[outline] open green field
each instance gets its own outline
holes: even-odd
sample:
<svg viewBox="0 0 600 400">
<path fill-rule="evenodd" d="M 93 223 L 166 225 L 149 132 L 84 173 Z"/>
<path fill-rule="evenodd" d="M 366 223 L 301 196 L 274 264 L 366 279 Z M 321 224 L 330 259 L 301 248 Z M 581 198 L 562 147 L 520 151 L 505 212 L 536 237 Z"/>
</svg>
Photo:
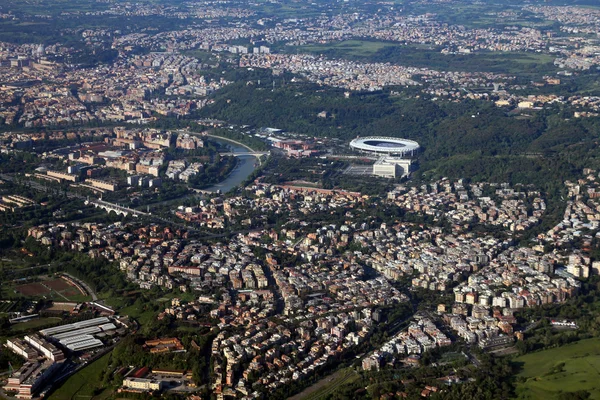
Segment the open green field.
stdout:
<svg viewBox="0 0 600 400">
<path fill-rule="evenodd" d="M 46 15 L 59 14 L 62 12 L 87 12 L 99 10 L 103 10 L 107 8 L 105 4 L 93 2 L 89 2 L 82 0 L 38 0 L 19 2 L 13 2 L 9 0 L 0 0 L 0 6 L 10 6 L 11 10 L 37 15 Z"/>
<path fill-rule="evenodd" d="M 347 55 L 356 56 L 368 56 L 373 54 L 387 46 L 395 46 L 392 43 L 379 41 L 353 40 L 348 40 L 324 44 L 300 46 L 296 48 L 298 52 L 323 53 L 335 50 Z"/>
<path fill-rule="evenodd" d="M 468 54 L 441 54 L 441 48 L 427 46 L 405 45 L 391 42 L 372 40 L 349 40 L 322 44 L 308 45 L 285 49 L 289 52 L 317 54 L 332 58 L 347 59 L 364 62 L 375 62 L 390 63 L 407 66 L 431 68 L 437 70 L 475 72 L 489 72 L 513 74 L 520 76 L 529 76 L 533 77 L 556 72 L 557 68 L 553 63 L 555 57 L 546 54 L 531 52 L 501 52 L 481 51 Z"/>
<path fill-rule="evenodd" d="M 11 332 L 15 333 L 24 332 L 41 327 L 61 322 L 61 318 L 55 317 L 49 317 L 47 318 L 43 318 L 33 319 L 28 321 L 15 324 L 11 326 Z"/>
<path fill-rule="evenodd" d="M 600 338 L 591 338 L 557 348 L 529 354 L 519 357 L 514 360 L 522 369 L 517 376 L 517 394 L 519 399 L 550 399 L 557 398 L 562 392 L 572 392 L 580 390 L 585 390 L 591 393 L 591 399 L 600 399 Z M 524 378 L 526 382 L 519 382 Z"/>
<path fill-rule="evenodd" d="M 331 375 L 327 376 L 305 390 L 289 399 L 290 400 L 317 400 L 325 398 L 343 385 L 351 383 L 358 379 L 359 375 L 351 368 L 346 368 L 338 371 Z"/>
<path fill-rule="evenodd" d="M 266 16 L 276 15 L 283 18 L 299 18 L 297 17 L 305 18 L 317 16 L 326 9 L 311 7 L 302 2 L 292 3 L 276 3 L 266 2 L 256 9 L 260 15 L 268 15 Z"/>
<path fill-rule="evenodd" d="M 475 2 L 471 3 L 463 2 L 431 5 L 424 2 L 423 3 L 411 5 L 411 11 L 416 14 L 430 12 L 435 12 L 440 20 L 446 23 L 457 25 L 462 25 L 471 28 L 480 28 L 514 26 L 534 27 L 541 28 L 553 26 L 553 21 L 544 19 L 541 15 L 536 15 L 532 13 L 528 12 L 521 13 L 518 6 L 503 4 L 500 2 Z M 497 13 L 509 10 L 517 11 L 514 16 L 502 16 Z"/>
<path fill-rule="evenodd" d="M 78 399 L 85 400 L 89 399 L 100 400 L 105 398 L 109 395 L 111 391 L 106 389 L 106 385 L 102 382 L 103 373 L 108 369 L 110 354 L 106 354 L 69 378 L 63 385 L 50 395 L 49 399 L 54 400 L 65 400 Z"/>
<path fill-rule="evenodd" d="M 142 325 L 147 325 L 152 319 L 156 318 L 156 313 L 151 309 L 144 309 L 144 304 L 134 303 L 133 305 L 120 309 L 119 312 L 124 315 L 127 315 L 135 319 Z"/>
</svg>

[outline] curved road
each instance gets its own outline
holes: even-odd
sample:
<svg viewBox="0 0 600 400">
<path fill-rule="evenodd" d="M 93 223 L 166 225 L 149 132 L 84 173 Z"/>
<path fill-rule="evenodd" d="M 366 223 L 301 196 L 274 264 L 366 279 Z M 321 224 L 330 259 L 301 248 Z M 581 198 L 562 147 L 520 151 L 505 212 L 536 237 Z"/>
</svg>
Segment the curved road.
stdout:
<svg viewBox="0 0 600 400">
<path fill-rule="evenodd" d="M 98 298 L 96 294 L 91 288 L 88 284 L 68 273 L 64 272 L 60 274 L 67 276 L 79 284 L 86 289 L 88 293 L 92 298 L 94 302 L 98 300 Z"/>
</svg>

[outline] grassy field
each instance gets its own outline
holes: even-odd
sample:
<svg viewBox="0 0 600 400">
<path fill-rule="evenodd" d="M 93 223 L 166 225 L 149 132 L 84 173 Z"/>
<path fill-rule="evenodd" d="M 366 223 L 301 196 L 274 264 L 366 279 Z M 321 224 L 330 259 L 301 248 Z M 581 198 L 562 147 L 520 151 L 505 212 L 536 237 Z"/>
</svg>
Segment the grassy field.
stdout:
<svg viewBox="0 0 600 400">
<path fill-rule="evenodd" d="M 348 40 L 324 44 L 300 46 L 296 48 L 299 53 L 303 53 L 307 52 L 312 53 L 323 53 L 335 50 L 350 56 L 357 56 L 361 57 L 373 55 L 374 54 L 381 49 L 387 46 L 394 46 L 394 44 L 387 42 L 370 41 L 360 40 Z"/>
<path fill-rule="evenodd" d="M 394 64 L 418 67 L 425 67 L 438 70 L 474 72 L 492 72 L 531 76 L 539 76 L 558 70 L 553 64 L 554 60 L 553 56 L 546 54 L 531 52 L 497 52 L 483 51 L 470 54 L 441 54 L 441 49 L 427 46 L 405 45 L 390 42 L 371 40 L 348 40 L 323 44 L 315 44 L 286 49 L 288 52 L 317 54 L 332 58 L 349 59 L 364 62 L 389 62 Z"/>
<path fill-rule="evenodd" d="M 561 392 L 571 392 L 579 390 L 588 390 L 591 394 L 591 399 L 600 399 L 600 338 L 592 338 L 557 348 L 529 354 L 517 358 L 513 361 L 522 368 L 518 375 L 517 394 L 519 399 L 550 399 L 557 398 Z"/>
<path fill-rule="evenodd" d="M 40 327 L 60 322 L 62 318 L 54 317 L 43 318 L 33 319 L 28 321 L 15 324 L 11 326 L 11 332 L 17 333 L 26 331 Z"/>
<path fill-rule="evenodd" d="M 68 294 L 64 297 L 66 297 L 72 302 L 78 302 L 78 303 L 91 301 L 93 297 L 84 295 L 78 292 L 75 294 Z M 60 299 L 56 297 L 53 299 L 56 301 L 60 301 Z"/>
<path fill-rule="evenodd" d="M 102 373 L 107 370 L 111 354 L 107 354 L 86 367 L 68 379 L 63 385 L 50 395 L 49 400 L 66 400 L 77 399 L 84 400 L 89 399 L 100 400 L 107 397 L 110 393 L 110 390 L 105 390 L 105 386 L 102 382 Z"/>
<path fill-rule="evenodd" d="M 127 315 L 135 319 L 142 325 L 147 325 L 152 319 L 156 317 L 156 313 L 153 310 L 149 309 L 144 310 L 142 305 L 137 304 L 133 304 L 133 305 L 123 308 L 119 311 L 122 315 Z"/>
<path fill-rule="evenodd" d="M 317 400 L 325 398 L 341 386 L 352 382 L 359 378 L 359 375 L 351 368 L 346 368 L 336 372 L 333 374 L 322 379 L 300 393 L 290 398 L 289 400 Z"/>
</svg>

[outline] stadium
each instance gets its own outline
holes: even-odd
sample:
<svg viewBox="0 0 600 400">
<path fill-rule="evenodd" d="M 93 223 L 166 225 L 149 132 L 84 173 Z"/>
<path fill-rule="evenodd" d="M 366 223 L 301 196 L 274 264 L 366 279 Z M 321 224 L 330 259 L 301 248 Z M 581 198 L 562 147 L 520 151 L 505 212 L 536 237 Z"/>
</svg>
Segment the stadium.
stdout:
<svg viewBox="0 0 600 400">
<path fill-rule="evenodd" d="M 414 141 L 400 138 L 387 137 L 371 136 L 373 137 L 356 138 L 350 142 L 350 147 L 355 150 L 365 152 L 382 155 L 392 155 L 404 157 L 411 157 L 418 151 L 420 147 L 418 143 Z"/>
</svg>

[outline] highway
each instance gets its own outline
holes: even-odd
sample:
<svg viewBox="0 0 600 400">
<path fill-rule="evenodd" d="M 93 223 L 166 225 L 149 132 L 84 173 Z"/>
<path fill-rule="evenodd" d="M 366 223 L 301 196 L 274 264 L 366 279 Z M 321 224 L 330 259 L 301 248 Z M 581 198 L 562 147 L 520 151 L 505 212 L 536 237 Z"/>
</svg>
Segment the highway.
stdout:
<svg viewBox="0 0 600 400">
<path fill-rule="evenodd" d="M 127 211 L 132 214 L 134 213 L 151 219 L 170 224 L 174 226 L 195 232 L 196 230 L 185 225 L 154 215 L 137 210 L 132 209 L 98 199 L 94 199 L 89 202 L 95 202 L 100 205 L 120 210 Z M 36 190 L 46 192 L 50 191 L 55 192 L 57 191 L 53 188 L 47 187 L 33 180 L 26 180 L 21 183 Z M 67 191 L 66 192 L 67 198 L 74 199 L 87 200 L 88 197 Z M 0 178 L 12 182 L 18 183 L 15 176 L 4 174 L 0 174 Z"/>
<path fill-rule="evenodd" d="M 199 230 L 195 228 L 155 215 L 138 210 L 125 207 L 99 199 L 89 199 L 90 203 L 94 202 L 110 208 L 121 209 L 130 213 L 136 212 L 135 213 L 149 219 L 185 230 L 191 233 L 203 234 L 196 239 L 212 239 L 216 238 L 227 237 L 241 233 L 246 233 L 258 230 L 256 229 L 250 229 L 231 232 L 220 234 L 214 234 Z M 29 185 L 33 189 L 46 192 L 55 189 L 46 187 L 32 180 L 27 180 L 25 183 Z M 67 191 L 66 193 L 67 197 L 72 199 L 89 200 L 86 196 L 81 195 Z M 18 180 L 13 175 L 0 174 L 0 178 L 9 181 L 14 182 Z M 146 207 L 145 204 L 144 206 L 140 206 L 140 208 Z M 272 226 L 267 226 L 264 228 L 268 228 Z M 30 267 L 34 269 L 39 267 Z"/>
<path fill-rule="evenodd" d="M 24 179 L 22 184 L 32 188 L 39 191 L 46 192 L 58 192 L 59 190 L 55 188 L 46 186 L 32 180 Z M 0 174 L 0 178 L 4 180 L 19 184 L 15 176 L 4 174 Z M 85 196 L 74 193 L 67 191 L 66 194 L 67 198 L 74 199 L 84 199 Z"/>
</svg>

